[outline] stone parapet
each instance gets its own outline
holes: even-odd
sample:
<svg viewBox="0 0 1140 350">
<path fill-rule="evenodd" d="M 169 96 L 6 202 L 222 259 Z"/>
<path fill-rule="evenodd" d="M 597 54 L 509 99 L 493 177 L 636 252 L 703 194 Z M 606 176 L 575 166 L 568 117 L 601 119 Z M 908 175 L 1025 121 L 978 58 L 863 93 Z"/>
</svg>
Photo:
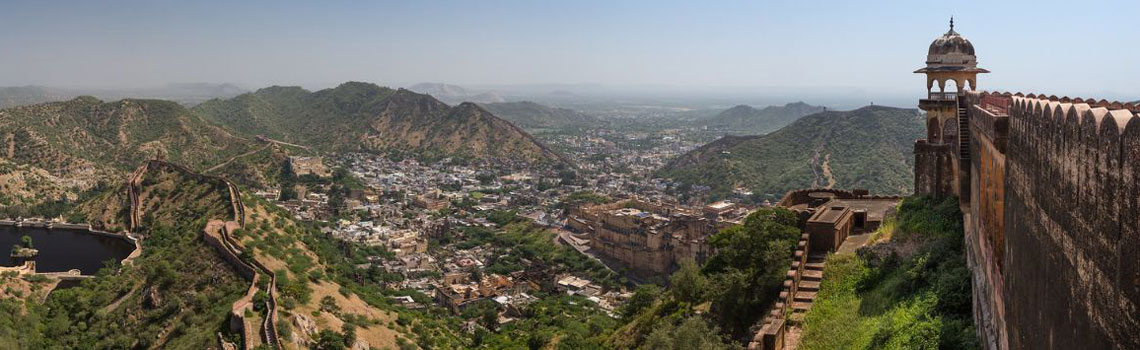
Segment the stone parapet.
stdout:
<svg viewBox="0 0 1140 350">
<path fill-rule="evenodd" d="M 754 329 L 757 329 L 748 345 L 747 350 L 779 350 L 783 348 L 785 334 L 787 327 L 787 316 L 789 309 L 793 302 L 805 269 L 810 249 L 810 236 L 806 233 L 802 233 L 793 256 L 791 266 L 787 273 L 779 298 L 767 314 Z"/>
</svg>

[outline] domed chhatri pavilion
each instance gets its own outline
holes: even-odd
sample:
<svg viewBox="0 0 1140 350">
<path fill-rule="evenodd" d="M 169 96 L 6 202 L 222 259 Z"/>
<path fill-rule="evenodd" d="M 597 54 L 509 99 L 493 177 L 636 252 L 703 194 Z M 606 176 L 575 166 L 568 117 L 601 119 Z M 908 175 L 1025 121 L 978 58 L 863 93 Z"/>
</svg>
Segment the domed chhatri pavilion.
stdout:
<svg viewBox="0 0 1140 350">
<path fill-rule="evenodd" d="M 959 105 L 959 94 L 977 88 L 977 74 L 990 72 L 978 67 L 974 47 L 969 41 L 954 30 L 954 23 L 951 17 L 949 31 L 937 38 L 930 44 L 925 67 L 914 72 L 927 75 L 927 97 L 920 100 L 919 107 L 926 112 L 927 138 L 916 143 L 915 148 L 916 161 L 915 190 L 918 194 L 943 194 L 961 193 L 962 186 L 967 185 L 959 179 L 967 177 L 968 165 L 968 139 L 961 136 L 968 132 L 965 107 Z M 954 154 L 957 149 L 961 154 Z"/>
<path fill-rule="evenodd" d="M 978 67 L 973 45 L 965 38 L 954 31 L 953 19 L 951 19 L 949 31 L 933 41 L 930 45 L 926 62 L 927 66 L 914 72 L 927 74 L 927 87 L 928 91 L 932 90 L 934 82 L 938 82 L 939 92 L 945 92 L 946 81 L 953 81 L 957 90 L 974 90 L 976 86 L 976 74 L 981 73 L 988 73 L 989 71 Z"/>
</svg>

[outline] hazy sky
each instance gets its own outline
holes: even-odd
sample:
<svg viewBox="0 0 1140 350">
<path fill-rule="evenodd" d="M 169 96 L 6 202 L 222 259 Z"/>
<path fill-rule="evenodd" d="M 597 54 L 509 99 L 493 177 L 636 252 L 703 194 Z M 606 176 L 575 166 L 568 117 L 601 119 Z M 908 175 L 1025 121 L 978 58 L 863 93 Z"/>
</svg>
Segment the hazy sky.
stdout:
<svg viewBox="0 0 1140 350">
<path fill-rule="evenodd" d="M 810 87 L 847 87 L 892 92 L 923 91 L 925 80 L 911 72 L 923 65 L 929 42 L 946 31 L 948 17 L 955 15 L 958 31 L 974 43 L 982 66 L 995 72 L 979 79 L 980 88 L 1117 97 L 1140 97 L 1140 23 L 1135 20 L 1140 1 L 1092 2 L 854 1 L 451 1 L 342 2 L 338 1 L 0 1 L 0 86 L 33 84 L 59 86 L 143 86 L 179 82 L 232 82 L 252 89 L 273 84 L 324 87 L 352 79 L 395 86 L 424 81 L 474 84 L 592 83 L 618 85 Z"/>
</svg>

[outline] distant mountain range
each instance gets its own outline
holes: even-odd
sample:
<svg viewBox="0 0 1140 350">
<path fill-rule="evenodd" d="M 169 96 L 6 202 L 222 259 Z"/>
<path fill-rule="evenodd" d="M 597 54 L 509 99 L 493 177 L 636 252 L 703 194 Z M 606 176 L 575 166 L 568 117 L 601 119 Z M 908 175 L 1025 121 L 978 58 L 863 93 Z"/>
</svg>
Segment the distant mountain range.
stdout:
<svg viewBox="0 0 1140 350">
<path fill-rule="evenodd" d="M 453 156 L 480 158 L 498 158 L 534 162 L 564 162 L 563 158 L 540 143 L 524 131 L 473 103 L 463 103 L 452 107 L 431 96 L 404 89 L 395 90 L 368 83 L 348 82 L 335 88 L 311 92 L 298 87 L 270 87 L 225 100 L 215 99 L 196 106 L 193 111 L 205 119 L 246 135 L 264 135 L 276 139 L 312 147 L 324 151 L 352 151 L 398 153 L 430 158 Z"/>
<path fill-rule="evenodd" d="M 55 101 L 60 101 L 75 97 L 60 91 L 38 86 L 23 86 L 21 87 L 0 87 L 0 108 L 34 104 Z"/>
<path fill-rule="evenodd" d="M 423 94 L 427 94 L 447 103 L 458 104 L 463 102 L 486 103 L 501 103 L 506 101 L 497 91 L 483 91 L 479 92 L 469 90 L 460 86 L 441 83 L 420 83 L 407 88 L 410 90 Z"/>
<path fill-rule="evenodd" d="M 507 120 L 516 125 L 525 129 L 578 128 L 603 125 L 607 122 L 596 117 L 573 110 L 564 108 L 551 107 L 528 101 L 512 102 L 482 104 L 482 106 L 499 117 Z"/>
<path fill-rule="evenodd" d="M 215 98 L 229 98 L 248 91 L 232 84 L 193 83 L 175 83 L 153 88 L 94 89 L 74 88 L 62 88 L 39 86 L 7 87 L 0 87 L 0 108 L 49 102 L 63 101 L 82 96 L 93 96 L 102 100 L 139 99 L 158 99 L 174 101 L 187 106 L 191 106 L 204 101 Z"/>
<path fill-rule="evenodd" d="M 246 185 L 258 187 L 270 186 L 276 181 L 277 171 L 287 155 L 348 151 L 371 152 L 428 159 L 447 157 L 499 159 L 537 164 L 568 163 L 564 158 L 518 127 L 471 102 L 451 107 L 428 95 L 380 87 L 372 84 L 348 82 L 335 88 L 312 92 L 296 87 L 271 87 L 227 99 L 213 99 L 190 109 L 169 100 L 127 99 L 108 103 L 87 95 L 67 101 L 44 103 L 0 109 L 0 197 L 0 203 L 22 203 L 40 195 L 58 196 L 94 186 L 98 179 L 114 181 L 146 159 L 163 158 L 198 171 L 222 175 Z M 298 147 L 256 140 L 259 135 L 302 146 Z"/>
<path fill-rule="evenodd" d="M 913 162 L 912 149 L 914 140 L 922 136 L 924 128 L 922 118 L 917 110 L 875 106 L 870 106 L 850 111 L 827 111 L 803 117 L 781 129 L 763 136 L 727 136 L 673 159 L 657 172 L 658 176 L 674 179 L 689 184 L 709 186 L 714 196 L 725 196 L 738 187 L 743 187 L 765 198 L 778 198 L 787 190 L 810 187 L 865 188 L 876 194 L 905 194 L 913 191 Z"/>
<path fill-rule="evenodd" d="M 741 134 L 757 134 L 770 132 L 783 127 L 804 116 L 824 111 L 825 107 L 811 105 L 801 102 L 797 102 L 779 106 L 770 106 L 760 109 L 745 105 L 738 105 L 712 116 L 699 119 L 695 121 L 695 125 L 702 126 L 715 130 Z"/>
</svg>

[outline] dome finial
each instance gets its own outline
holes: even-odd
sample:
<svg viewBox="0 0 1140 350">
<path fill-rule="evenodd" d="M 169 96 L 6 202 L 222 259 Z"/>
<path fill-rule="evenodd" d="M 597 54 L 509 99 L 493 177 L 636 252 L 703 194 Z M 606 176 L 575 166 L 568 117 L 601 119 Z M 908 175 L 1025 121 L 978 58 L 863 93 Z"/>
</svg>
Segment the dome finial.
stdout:
<svg viewBox="0 0 1140 350">
<path fill-rule="evenodd" d="M 951 16 L 950 21 L 950 30 L 952 31 L 954 27 L 954 21 L 953 16 Z"/>
</svg>

